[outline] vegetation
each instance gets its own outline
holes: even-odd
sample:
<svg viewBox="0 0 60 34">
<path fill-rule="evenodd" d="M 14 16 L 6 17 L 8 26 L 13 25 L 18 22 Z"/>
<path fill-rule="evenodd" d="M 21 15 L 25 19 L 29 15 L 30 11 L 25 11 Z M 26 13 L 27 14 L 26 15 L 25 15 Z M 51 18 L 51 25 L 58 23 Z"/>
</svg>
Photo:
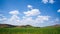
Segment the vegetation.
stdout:
<svg viewBox="0 0 60 34">
<path fill-rule="evenodd" d="M 60 27 L 44 27 L 40 28 L 32 27 L 25 27 L 27 28 L 23 27 L 19 28 L 17 27 L 13 27 L 15 28 L 0 28 L 0 34 L 60 34 Z"/>
</svg>

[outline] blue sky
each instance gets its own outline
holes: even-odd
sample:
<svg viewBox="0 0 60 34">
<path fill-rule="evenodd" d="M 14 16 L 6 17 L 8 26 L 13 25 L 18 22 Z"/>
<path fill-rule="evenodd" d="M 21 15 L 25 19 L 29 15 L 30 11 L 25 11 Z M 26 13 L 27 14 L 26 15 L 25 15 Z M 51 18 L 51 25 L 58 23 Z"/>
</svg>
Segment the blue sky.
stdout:
<svg viewBox="0 0 60 34">
<path fill-rule="evenodd" d="M 12 24 L 12 25 L 27 25 L 28 24 L 33 26 L 39 26 L 40 27 L 40 26 L 49 26 L 50 25 L 60 24 L 60 0 L 0 0 L 0 23 L 3 23 L 3 24 Z M 36 21 L 36 23 L 33 23 L 34 21 Z M 24 23 L 23 21 L 25 21 Z M 17 21 L 19 21 L 17 22 Z M 7 23 L 8 22 L 8 23 Z M 16 22 L 16 23 L 15 23 Z M 22 23 L 21 22 L 22 22 Z M 28 23 L 29 22 L 29 23 Z M 20 24 L 21 23 L 21 24 Z"/>
</svg>

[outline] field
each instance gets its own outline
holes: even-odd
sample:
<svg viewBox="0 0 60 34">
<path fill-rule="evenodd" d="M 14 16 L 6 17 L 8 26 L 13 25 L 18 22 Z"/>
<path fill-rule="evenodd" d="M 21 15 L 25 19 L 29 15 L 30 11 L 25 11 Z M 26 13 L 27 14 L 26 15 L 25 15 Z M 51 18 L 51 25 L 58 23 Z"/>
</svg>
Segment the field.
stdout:
<svg viewBox="0 0 60 34">
<path fill-rule="evenodd" d="M 60 34 L 60 27 L 45 27 L 41 28 L 29 27 L 31 28 L 28 27 L 26 28 L 0 28 L 0 34 Z"/>
</svg>

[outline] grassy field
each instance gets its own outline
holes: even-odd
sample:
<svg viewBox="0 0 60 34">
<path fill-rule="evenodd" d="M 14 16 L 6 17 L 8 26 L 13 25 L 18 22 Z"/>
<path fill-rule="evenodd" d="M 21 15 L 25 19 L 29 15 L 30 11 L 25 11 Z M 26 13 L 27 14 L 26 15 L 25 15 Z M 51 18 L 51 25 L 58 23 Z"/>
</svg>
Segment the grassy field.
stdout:
<svg viewBox="0 0 60 34">
<path fill-rule="evenodd" d="M 40 28 L 36 28 L 30 27 L 32 28 L 26 27 L 28 28 L 0 28 L 0 34 L 60 34 L 60 27 L 55 27 L 57 28 L 53 27 L 48 27 Z"/>
</svg>

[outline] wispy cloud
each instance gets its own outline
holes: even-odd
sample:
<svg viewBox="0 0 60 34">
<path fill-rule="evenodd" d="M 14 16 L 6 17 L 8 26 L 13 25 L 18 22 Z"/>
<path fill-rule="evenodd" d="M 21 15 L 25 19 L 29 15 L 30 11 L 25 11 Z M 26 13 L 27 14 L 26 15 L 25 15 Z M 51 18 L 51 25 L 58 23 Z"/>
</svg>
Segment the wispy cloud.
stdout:
<svg viewBox="0 0 60 34">
<path fill-rule="evenodd" d="M 5 24 L 7 19 L 3 14 L 0 14 L 0 22 L 1 24 Z"/>
</svg>

